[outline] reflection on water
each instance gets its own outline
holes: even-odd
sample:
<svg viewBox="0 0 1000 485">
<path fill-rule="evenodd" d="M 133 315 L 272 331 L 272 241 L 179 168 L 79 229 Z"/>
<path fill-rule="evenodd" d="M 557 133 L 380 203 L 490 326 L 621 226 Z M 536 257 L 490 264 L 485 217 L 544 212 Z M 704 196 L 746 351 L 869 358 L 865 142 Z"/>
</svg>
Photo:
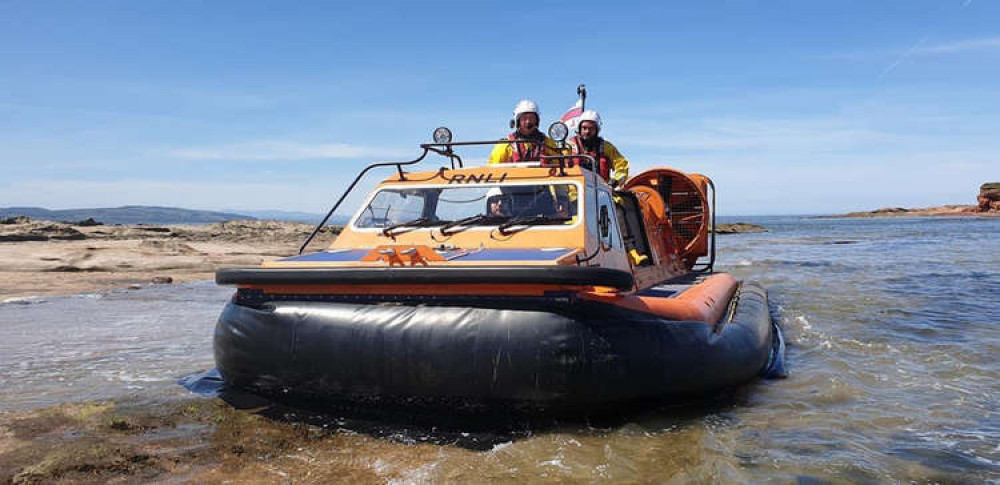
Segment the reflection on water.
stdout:
<svg viewBox="0 0 1000 485">
<path fill-rule="evenodd" d="M 344 452 L 366 457 L 379 476 L 402 476 L 404 481 L 489 481 L 536 479 L 575 481 L 789 481 L 802 480 L 979 482 L 1000 479 L 1000 362 L 1000 337 L 994 326 L 1000 322 L 1000 219 L 939 219 L 847 220 L 782 217 L 739 219 L 768 227 L 768 233 L 720 236 L 720 267 L 742 278 L 756 279 L 769 288 L 773 309 L 788 338 L 789 379 L 759 382 L 695 405 L 659 408 L 592 422 L 512 421 L 491 427 L 438 416 L 427 421 L 386 419 L 346 410 L 326 414 L 273 406 L 270 417 L 307 423 L 348 436 L 360 434 Z M 211 336 L 214 320 L 230 292 L 207 283 L 47 300 L 41 303 L 0 305 L 0 374 L 5 386 L 1 410 L 25 409 L 70 400 L 133 396 L 156 400 L 182 392 L 173 382 L 179 376 L 211 367 Z M 326 452 L 305 443 L 296 453 L 319 457 Z"/>
</svg>

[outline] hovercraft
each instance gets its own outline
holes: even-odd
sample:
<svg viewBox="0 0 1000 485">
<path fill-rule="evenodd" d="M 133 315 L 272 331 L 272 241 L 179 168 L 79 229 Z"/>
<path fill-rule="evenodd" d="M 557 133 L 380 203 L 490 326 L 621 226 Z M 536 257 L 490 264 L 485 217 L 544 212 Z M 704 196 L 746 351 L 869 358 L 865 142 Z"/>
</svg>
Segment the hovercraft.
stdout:
<svg viewBox="0 0 1000 485">
<path fill-rule="evenodd" d="M 450 131 L 440 128 L 417 160 L 372 164 L 362 171 L 294 256 L 249 267 L 217 271 L 216 283 L 238 287 L 215 328 L 214 354 L 225 385 L 265 395 L 370 403 L 478 403 L 532 409 L 597 409 L 629 402 L 699 396 L 714 393 L 780 371 L 783 349 L 779 328 L 771 321 L 765 289 L 755 283 L 738 281 L 729 274 L 714 272 L 714 186 L 707 176 L 662 167 L 642 172 L 619 187 L 611 187 L 592 169 L 591 156 L 544 156 L 535 162 L 465 167 L 455 148 L 499 142 L 452 142 Z M 395 167 L 394 174 L 377 185 L 328 249 L 312 253 L 304 250 L 366 173 L 378 167 Z M 435 171 L 406 171 L 433 152 L 448 161 Z M 565 128 L 556 124 L 549 131 L 565 139 Z"/>
</svg>

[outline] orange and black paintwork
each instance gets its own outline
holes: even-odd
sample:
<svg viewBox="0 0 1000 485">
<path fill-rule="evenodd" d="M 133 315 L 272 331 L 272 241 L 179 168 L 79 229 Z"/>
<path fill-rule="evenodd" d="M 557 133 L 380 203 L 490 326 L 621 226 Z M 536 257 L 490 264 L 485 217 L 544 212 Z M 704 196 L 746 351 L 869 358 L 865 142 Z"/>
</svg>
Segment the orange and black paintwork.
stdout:
<svg viewBox="0 0 1000 485">
<path fill-rule="evenodd" d="M 398 193 L 479 185 L 504 189 L 535 184 L 559 184 L 564 220 L 542 225 L 482 224 L 449 231 L 449 225 L 372 227 L 359 221 L 370 216 L 359 210 L 327 250 L 263 263 L 260 267 L 220 270 L 216 282 L 239 287 L 216 327 L 215 350 L 220 370 L 229 384 L 268 393 L 287 392 L 333 398 L 495 401 L 544 407 L 589 407 L 630 400 L 707 392 L 744 382 L 768 369 L 778 358 L 778 333 L 768 314 L 766 293 L 756 285 L 740 283 L 728 274 L 709 272 L 714 261 L 710 199 L 711 182 L 707 177 L 661 167 L 638 174 L 617 190 L 587 168 L 541 162 L 410 172 L 399 171 L 376 187 L 366 204 L 382 190 Z"/>
</svg>

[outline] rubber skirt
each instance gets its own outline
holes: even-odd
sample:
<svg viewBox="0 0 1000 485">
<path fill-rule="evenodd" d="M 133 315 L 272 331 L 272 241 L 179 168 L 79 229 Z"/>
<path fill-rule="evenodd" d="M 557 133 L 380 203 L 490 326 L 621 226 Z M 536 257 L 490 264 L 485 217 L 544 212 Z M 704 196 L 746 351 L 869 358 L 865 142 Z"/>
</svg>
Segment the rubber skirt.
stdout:
<svg viewBox="0 0 1000 485">
<path fill-rule="evenodd" d="M 511 308 L 505 305 L 469 306 L 273 301 L 249 307 L 229 302 L 216 325 L 214 344 L 216 363 L 227 385 L 269 395 L 288 395 L 332 400 L 502 403 L 541 408 L 589 408 L 629 401 L 707 394 L 755 379 L 773 364 L 779 341 L 769 315 L 766 292 L 754 283 L 740 285 L 731 313 L 715 326 L 700 322 L 674 321 L 601 303 L 581 301 L 534 305 L 530 308 Z"/>
</svg>

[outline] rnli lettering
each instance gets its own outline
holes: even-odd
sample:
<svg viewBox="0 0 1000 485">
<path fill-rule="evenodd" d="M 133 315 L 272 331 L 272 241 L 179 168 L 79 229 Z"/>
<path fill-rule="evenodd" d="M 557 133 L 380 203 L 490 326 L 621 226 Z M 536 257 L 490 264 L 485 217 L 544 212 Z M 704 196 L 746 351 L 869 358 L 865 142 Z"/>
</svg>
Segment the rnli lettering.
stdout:
<svg viewBox="0 0 1000 485">
<path fill-rule="evenodd" d="M 506 179 L 508 174 L 504 171 L 499 177 L 495 177 L 493 173 L 485 174 L 471 174 L 467 175 L 459 174 L 452 176 L 448 183 L 451 184 L 459 184 L 466 183 L 464 184 L 483 183 L 503 183 Z"/>
</svg>

